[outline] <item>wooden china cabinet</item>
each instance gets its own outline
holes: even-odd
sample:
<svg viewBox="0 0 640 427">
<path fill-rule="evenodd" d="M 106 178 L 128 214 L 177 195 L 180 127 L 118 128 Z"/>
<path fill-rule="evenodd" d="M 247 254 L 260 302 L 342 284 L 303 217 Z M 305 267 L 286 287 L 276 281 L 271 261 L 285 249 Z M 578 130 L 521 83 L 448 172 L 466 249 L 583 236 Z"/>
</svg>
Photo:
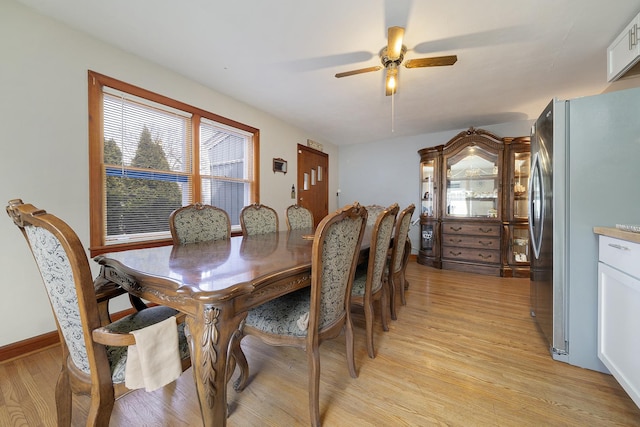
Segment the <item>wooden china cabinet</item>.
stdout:
<svg viewBox="0 0 640 427">
<path fill-rule="evenodd" d="M 521 276 L 528 272 L 528 248 L 527 203 L 523 201 L 520 185 L 527 186 L 529 150 L 527 138 L 501 138 L 485 130 L 472 128 L 460 133 L 443 145 L 420 150 L 421 236 L 418 263 L 435 267 L 498 276 Z"/>
</svg>

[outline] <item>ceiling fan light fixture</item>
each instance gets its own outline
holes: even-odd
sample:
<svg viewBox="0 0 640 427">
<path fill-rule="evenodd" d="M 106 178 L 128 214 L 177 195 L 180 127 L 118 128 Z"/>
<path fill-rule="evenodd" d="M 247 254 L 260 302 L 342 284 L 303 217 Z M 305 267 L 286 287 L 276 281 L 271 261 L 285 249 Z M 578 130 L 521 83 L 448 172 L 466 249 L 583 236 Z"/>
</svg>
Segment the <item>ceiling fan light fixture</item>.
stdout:
<svg viewBox="0 0 640 427">
<path fill-rule="evenodd" d="M 385 85 L 386 91 L 385 91 L 387 96 L 393 95 L 397 91 L 398 83 L 398 69 L 396 64 L 390 64 L 386 70 L 386 81 Z"/>
</svg>

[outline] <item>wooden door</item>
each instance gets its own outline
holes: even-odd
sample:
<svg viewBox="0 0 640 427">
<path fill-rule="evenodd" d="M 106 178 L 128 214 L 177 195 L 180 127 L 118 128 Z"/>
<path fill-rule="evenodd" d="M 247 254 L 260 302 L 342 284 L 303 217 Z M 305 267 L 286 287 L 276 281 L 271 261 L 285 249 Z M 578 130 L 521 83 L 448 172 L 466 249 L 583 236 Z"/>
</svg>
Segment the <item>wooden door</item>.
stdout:
<svg viewBox="0 0 640 427">
<path fill-rule="evenodd" d="M 300 144 L 298 144 L 298 150 L 297 163 L 298 167 L 297 174 L 297 204 L 310 210 L 313 214 L 315 227 L 328 213 L 328 154 L 322 152 Z"/>
</svg>

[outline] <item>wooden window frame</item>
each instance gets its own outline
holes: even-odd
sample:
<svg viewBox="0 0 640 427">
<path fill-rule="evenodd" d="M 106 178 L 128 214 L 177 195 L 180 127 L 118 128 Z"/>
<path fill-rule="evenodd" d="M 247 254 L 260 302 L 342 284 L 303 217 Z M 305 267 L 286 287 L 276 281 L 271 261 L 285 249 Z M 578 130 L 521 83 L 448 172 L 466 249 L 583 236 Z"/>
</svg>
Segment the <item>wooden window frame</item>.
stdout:
<svg viewBox="0 0 640 427">
<path fill-rule="evenodd" d="M 103 253 L 142 248 L 168 245 L 172 244 L 171 238 L 152 240 L 141 242 L 110 244 L 106 244 L 105 204 L 104 141 L 103 102 L 103 90 L 104 86 L 117 90 L 166 106 L 187 112 L 192 114 L 192 136 L 193 140 L 192 155 L 192 170 L 190 175 L 192 203 L 201 202 L 201 180 L 199 166 L 199 132 L 200 118 L 206 118 L 215 122 L 252 134 L 252 177 L 249 196 L 251 203 L 259 203 L 259 145 L 260 133 L 259 129 L 238 122 L 121 81 L 89 70 L 88 74 L 89 150 L 90 232 L 90 253 L 92 257 Z"/>
</svg>

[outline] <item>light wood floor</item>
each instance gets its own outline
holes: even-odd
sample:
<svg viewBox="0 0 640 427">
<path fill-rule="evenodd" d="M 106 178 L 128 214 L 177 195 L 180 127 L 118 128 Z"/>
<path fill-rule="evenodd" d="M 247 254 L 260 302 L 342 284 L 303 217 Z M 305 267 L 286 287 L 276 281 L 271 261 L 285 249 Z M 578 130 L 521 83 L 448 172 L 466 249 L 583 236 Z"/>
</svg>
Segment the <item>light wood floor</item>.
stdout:
<svg viewBox="0 0 640 427">
<path fill-rule="evenodd" d="M 408 305 L 400 308 L 398 320 L 392 323 L 389 332 L 382 332 L 379 321 L 375 329 L 377 359 L 368 359 L 365 346 L 362 315 L 356 315 L 356 358 L 360 378 L 351 379 L 346 368 L 343 337 L 321 345 L 321 415 L 324 426 L 615 426 L 640 426 L 640 411 L 611 376 L 579 368 L 552 360 L 539 333 L 529 315 L 528 302 L 529 285 L 527 279 L 504 279 L 432 269 L 410 262 L 407 275 L 411 286 L 407 295 Z M 308 426 L 306 357 L 301 350 L 269 347 L 249 337 L 242 342 L 251 368 L 251 380 L 245 392 L 237 393 L 229 386 L 228 398 L 231 410 L 228 426 Z M 57 376 L 59 351 L 56 347 L 0 365 L 0 426 L 55 426 L 54 384 Z M 190 369 L 175 383 L 153 393 L 135 391 L 118 400 L 111 421 L 111 426 L 193 426 L 202 425 Z M 74 426 L 83 426 L 88 399 L 80 398 L 74 404 Z"/>
</svg>

